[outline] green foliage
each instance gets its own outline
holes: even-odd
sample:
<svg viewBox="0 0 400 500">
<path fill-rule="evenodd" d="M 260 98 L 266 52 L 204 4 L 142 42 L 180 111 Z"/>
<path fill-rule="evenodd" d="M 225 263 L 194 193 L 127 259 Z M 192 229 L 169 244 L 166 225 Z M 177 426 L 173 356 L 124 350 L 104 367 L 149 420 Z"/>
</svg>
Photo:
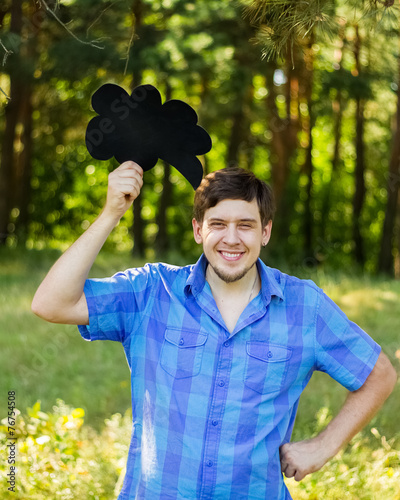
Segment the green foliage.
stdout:
<svg viewBox="0 0 400 500">
<path fill-rule="evenodd" d="M 374 428 L 371 431 L 372 436 L 364 437 L 360 435 L 356 436 L 346 450 L 340 453 L 319 471 L 308 476 L 298 484 L 292 479 L 286 481 L 291 494 L 296 500 L 317 500 L 321 499 L 332 500 L 342 499 L 363 500 L 398 500 L 400 496 L 399 486 L 400 476 L 400 453 L 395 444 L 396 439 L 387 440 L 385 436 L 381 436 L 378 429 Z M 399 436 L 396 436 L 398 445 Z"/>
<path fill-rule="evenodd" d="M 339 31 L 341 22 L 340 14 L 337 13 L 337 2 L 330 0 L 316 0 L 304 1 L 282 0 L 241 0 L 246 7 L 245 12 L 254 26 L 258 28 L 255 41 L 261 45 L 263 54 L 266 59 L 288 57 L 293 61 L 294 46 L 303 46 L 304 42 L 315 36 L 324 41 L 332 41 Z M 394 0 L 383 1 L 379 0 L 370 0 L 366 2 L 359 0 L 353 0 L 348 4 L 353 10 L 350 15 L 354 18 L 354 22 L 364 23 L 370 29 L 381 29 L 385 25 L 385 31 L 396 29 L 396 17 L 399 9 L 394 4 Z"/>
<path fill-rule="evenodd" d="M 299 2 L 288 0 L 254 0 L 245 2 L 248 6 L 246 10 L 251 22 L 259 27 L 255 40 L 263 46 L 263 56 L 268 59 L 293 53 L 294 43 L 300 43 L 305 38 L 310 37 L 315 29 L 332 37 L 333 33 L 337 31 L 338 27 L 334 12 L 335 4 L 330 0 Z"/>
<path fill-rule="evenodd" d="M 16 487 L 14 493 L 3 489 L 2 498 L 23 500 L 28 497 L 39 500 L 51 498 L 59 498 L 63 500 L 81 499 L 103 500 L 116 498 L 116 488 L 121 487 L 124 471 L 132 422 L 130 413 L 112 415 L 111 419 L 106 419 L 100 433 L 87 426 L 83 426 L 85 411 L 81 408 L 73 408 L 58 399 L 51 412 L 42 412 L 39 400 L 22 415 L 19 411 L 16 424 L 17 458 Z M 3 419 L 0 428 L 0 450 L 3 456 L 7 456 L 7 439 L 8 432 L 7 419 Z M 3 485 L 7 484 L 9 467 L 4 459 L 0 466 L 0 475 Z"/>
<path fill-rule="evenodd" d="M 17 456 L 16 492 L 3 491 L 3 498 L 23 500 L 28 497 L 37 500 L 57 498 L 64 500 L 80 498 L 99 500 L 115 499 L 121 487 L 124 474 L 132 422 L 131 412 L 127 411 L 124 415 L 116 414 L 105 420 L 101 431 L 96 431 L 84 423 L 84 409 L 69 406 L 59 399 L 50 412 L 42 412 L 39 400 L 22 414 L 18 411 L 16 426 Z M 400 476 L 400 452 L 395 446 L 396 437 L 399 444 L 400 434 L 388 440 L 375 428 L 371 428 L 371 436 L 358 435 L 344 452 L 340 453 L 320 471 L 308 476 L 298 484 L 291 480 L 285 480 L 293 497 L 299 500 L 322 499 L 334 500 L 345 498 L 357 500 L 396 500 L 400 499 L 398 487 Z M 329 422 L 329 409 L 321 408 L 316 415 L 315 432 L 320 431 Z M 0 452 L 7 457 L 7 440 L 8 432 L 7 419 L 3 419 L 0 428 Z M 0 465 L 0 476 L 5 485 L 9 468 L 3 460 Z"/>
<path fill-rule="evenodd" d="M 386 2 L 365 2 L 367 12 L 360 9 L 360 2 L 327 1 L 293 2 L 284 0 L 252 2 L 252 17 L 243 17 L 243 3 L 220 0 L 188 2 L 178 0 L 133 2 L 142 9 L 134 15 L 126 2 L 77 0 L 54 3 L 52 7 L 64 26 L 38 6 L 34 13 L 30 2 L 23 1 L 24 24 L 21 36 L 10 33 L 10 13 L 5 15 L 0 38 L 15 53 L 9 54 L 0 79 L 0 87 L 8 90 L 11 71 L 16 65 L 32 87 L 33 147 L 28 199 L 19 200 L 17 194 L 21 173 L 23 120 L 18 124 L 15 140 L 15 178 L 12 183 L 15 194 L 8 231 L 7 245 L 13 248 L 21 244 L 29 248 L 64 247 L 77 238 L 100 212 L 106 196 L 107 174 L 118 165 L 114 161 L 102 162 L 93 160 L 87 152 L 84 139 L 86 125 L 94 114 L 90 104 L 91 95 L 102 83 L 115 82 L 128 90 L 139 81 L 156 85 L 164 96 L 185 100 L 197 110 L 200 123 L 211 133 L 214 148 L 202 159 L 206 172 L 223 168 L 230 162 L 251 169 L 275 188 L 283 170 L 287 171 L 268 255 L 270 265 L 317 265 L 333 269 L 354 264 L 354 245 L 352 232 L 356 153 L 355 146 L 355 101 L 362 98 L 365 106 L 365 128 L 364 132 L 366 196 L 360 221 L 366 256 L 364 270 L 375 271 L 387 199 L 388 166 L 392 139 L 391 123 L 396 108 L 398 31 L 383 22 L 389 14 L 398 20 L 396 7 Z M 193 190 L 173 168 L 170 178 L 172 192 L 167 214 L 167 232 L 170 257 L 187 260 L 196 258 L 199 250 L 192 238 L 190 221 Z M 142 215 L 147 260 L 155 258 L 160 201 L 165 181 L 162 162 L 145 175 Z M 287 61 L 262 60 L 262 47 L 253 43 L 260 23 L 273 34 L 270 42 L 289 49 Z M 132 233 L 133 214 L 129 211 L 107 241 L 106 249 L 124 251 L 133 249 Z M 307 133 L 311 114 L 315 117 L 313 131 L 311 201 L 307 193 L 308 176 L 304 168 L 308 139 Z M 305 214 L 308 200 L 313 214 L 311 250 L 305 250 Z M 335 124 L 341 114 L 339 154 L 334 168 Z M 5 98 L 0 96 L 0 142 L 5 134 Z M 379 28 L 372 31 L 368 23 L 378 13 Z M 320 35 L 317 25 L 334 37 L 330 39 Z M 91 40 L 99 40 L 100 49 L 90 44 Z M 356 44 L 361 43 L 356 66 Z M 311 85 L 312 93 L 309 103 L 306 92 Z M 358 8 L 359 17 L 354 17 L 354 8 Z M 24 207 L 28 215 L 23 219 Z"/>
</svg>

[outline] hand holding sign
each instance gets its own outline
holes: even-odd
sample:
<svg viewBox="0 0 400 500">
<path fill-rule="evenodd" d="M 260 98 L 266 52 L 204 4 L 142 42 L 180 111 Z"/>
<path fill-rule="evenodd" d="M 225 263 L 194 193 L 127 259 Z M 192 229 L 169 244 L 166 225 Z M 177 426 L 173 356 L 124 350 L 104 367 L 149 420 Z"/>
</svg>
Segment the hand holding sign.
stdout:
<svg viewBox="0 0 400 500">
<path fill-rule="evenodd" d="M 211 148 L 211 139 L 207 132 L 197 124 L 197 114 L 189 105 L 179 100 L 171 100 L 162 104 L 160 94 L 156 88 L 150 85 L 143 85 L 135 88 L 130 97 L 124 89 L 114 84 L 105 84 L 92 95 L 92 107 L 99 114 L 89 122 L 86 133 L 86 144 L 89 152 L 94 159 L 107 160 L 114 156 L 119 163 L 131 160 L 140 165 L 144 171 L 152 169 L 160 158 L 173 166 L 186 177 L 195 190 L 200 183 L 203 173 L 202 164 L 196 156 L 207 153 Z"/>
</svg>

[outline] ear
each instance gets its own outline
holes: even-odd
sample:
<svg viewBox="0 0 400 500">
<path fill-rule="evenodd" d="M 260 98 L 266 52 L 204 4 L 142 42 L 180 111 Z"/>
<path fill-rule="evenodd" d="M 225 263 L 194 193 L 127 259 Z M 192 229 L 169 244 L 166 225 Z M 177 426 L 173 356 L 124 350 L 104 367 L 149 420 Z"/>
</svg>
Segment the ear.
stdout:
<svg viewBox="0 0 400 500">
<path fill-rule="evenodd" d="M 270 220 L 267 225 L 263 228 L 262 235 L 262 246 L 264 246 L 265 247 L 268 243 L 270 239 L 272 230 L 272 220 Z"/>
<path fill-rule="evenodd" d="M 192 219 L 192 223 L 193 229 L 194 239 L 196 243 L 200 244 L 203 242 L 202 233 L 202 224 L 201 224 L 194 218 Z"/>
</svg>

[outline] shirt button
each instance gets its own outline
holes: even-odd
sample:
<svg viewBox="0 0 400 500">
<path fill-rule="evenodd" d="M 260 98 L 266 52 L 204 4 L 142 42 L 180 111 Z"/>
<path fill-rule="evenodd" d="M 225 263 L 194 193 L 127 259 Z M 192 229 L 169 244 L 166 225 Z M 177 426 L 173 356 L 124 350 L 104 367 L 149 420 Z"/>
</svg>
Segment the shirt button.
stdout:
<svg viewBox="0 0 400 500">
<path fill-rule="evenodd" d="M 221 382 L 220 380 L 218 384 L 221 388 L 222 387 L 226 384 L 225 383 L 222 379 Z"/>
<path fill-rule="evenodd" d="M 224 341 L 224 346 L 227 347 L 229 347 L 230 343 L 230 341 L 226 341 L 225 343 Z"/>
<path fill-rule="evenodd" d="M 218 425 L 218 421 L 217 420 L 213 420 L 212 423 L 213 426 L 217 426 Z"/>
<path fill-rule="evenodd" d="M 184 340 L 182 337 L 179 342 L 180 345 L 183 345 L 184 344 Z"/>
<path fill-rule="evenodd" d="M 270 350 L 267 355 L 269 357 L 267 358 L 272 358 L 273 356 L 272 352 Z"/>
<path fill-rule="evenodd" d="M 210 460 L 209 459 L 206 463 L 206 464 L 208 467 L 212 467 L 213 466 L 213 462 Z"/>
</svg>

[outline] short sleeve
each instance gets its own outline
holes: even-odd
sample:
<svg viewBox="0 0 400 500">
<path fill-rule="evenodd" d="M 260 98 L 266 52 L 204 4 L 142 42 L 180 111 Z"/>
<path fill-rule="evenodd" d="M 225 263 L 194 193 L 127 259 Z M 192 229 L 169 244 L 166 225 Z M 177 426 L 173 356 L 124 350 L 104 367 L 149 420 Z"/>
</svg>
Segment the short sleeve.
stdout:
<svg viewBox="0 0 400 500">
<path fill-rule="evenodd" d="M 147 268 L 140 268 L 118 273 L 110 278 L 100 279 L 90 279 L 86 280 L 84 288 L 89 314 L 89 325 L 78 325 L 79 332 L 85 340 L 109 340 L 118 341 L 123 343 L 141 321 L 141 314 L 146 306 L 146 298 L 149 287 L 149 273 Z"/>
<path fill-rule="evenodd" d="M 320 301 L 316 321 L 315 339 L 316 359 L 316 369 L 327 373 L 338 382 L 351 391 L 357 390 L 362 386 L 375 365 L 381 350 L 380 346 L 363 330 L 356 324 L 348 319 L 338 306 L 321 291 L 319 297 Z"/>
</svg>

